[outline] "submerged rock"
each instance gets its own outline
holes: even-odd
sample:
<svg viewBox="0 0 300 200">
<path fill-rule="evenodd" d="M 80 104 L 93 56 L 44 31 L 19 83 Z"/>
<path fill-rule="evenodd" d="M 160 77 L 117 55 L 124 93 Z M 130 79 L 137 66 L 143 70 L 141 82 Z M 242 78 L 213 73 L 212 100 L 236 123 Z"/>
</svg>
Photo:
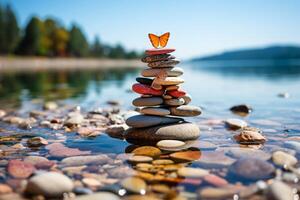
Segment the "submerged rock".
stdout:
<svg viewBox="0 0 300 200">
<path fill-rule="evenodd" d="M 268 199 L 277 200 L 289 200 L 296 199 L 294 195 L 293 189 L 288 185 L 280 181 L 276 180 L 269 186 L 269 187 L 267 191 L 267 195 Z"/>
<path fill-rule="evenodd" d="M 116 195 L 112 193 L 108 192 L 97 192 L 95 193 L 86 195 L 82 195 L 75 198 L 75 200 L 103 200 L 101 199 L 106 200 L 120 200 L 120 198 Z"/>
<path fill-rule="evenodd" d="M 67 192 L 71 192 L 73 188 L 73 182 L 66 176 L 62 174 L 55 172 L 47 172 L 34 176 L 29 179 L 26 189 L 26 192 L 30 194 L 37 195 L 42 195 L 46 197 L 62 197 L 63 193 Z"/>
<path fill-rule="evenodd" d="M 270 178 L 274 176 L 275 168 L 273 165 L 266 161 L 256 158 L 251 158 L 241 158 L 231 165 L 229 169 L 231 173 L 241 178 L 243 178 L 249 180 L 257 180 Z"/>
<path fill-rule="evenodd" d="M 253 109 L 249 106 L 245 104 L 240 104 L 242 105 L 237 105 L 230 108 L 231 111 L 237 113 L 244 113 L 248 114 L 252 112 Z"/>
</svg>

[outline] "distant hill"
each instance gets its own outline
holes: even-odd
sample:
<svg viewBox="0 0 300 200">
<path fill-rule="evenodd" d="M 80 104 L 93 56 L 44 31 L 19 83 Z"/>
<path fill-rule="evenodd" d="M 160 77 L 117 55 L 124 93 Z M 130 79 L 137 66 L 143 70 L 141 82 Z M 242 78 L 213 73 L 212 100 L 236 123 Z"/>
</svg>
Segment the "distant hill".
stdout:
<svg viewBox="0 0 300 200">
<path fill-rule="evenodd" d="M 219 54 L 193 59 L 193 61 L 208 60 L 241 60 L 262 59 L 300 59 L 300 46 L 270 46 L 272 47 L 262 48 L 257 48 L 240 50 L 230 51 Z"/>
</svg>

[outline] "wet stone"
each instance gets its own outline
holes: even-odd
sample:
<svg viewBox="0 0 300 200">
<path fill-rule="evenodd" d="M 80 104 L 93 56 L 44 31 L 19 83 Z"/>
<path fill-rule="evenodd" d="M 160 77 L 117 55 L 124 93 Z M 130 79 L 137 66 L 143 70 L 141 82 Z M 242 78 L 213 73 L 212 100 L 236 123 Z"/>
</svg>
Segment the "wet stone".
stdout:
<svg viewBox="0 0 300 200">
<path fill-rule="evenodd" d="M 271 178 L 274 174 L 275 170 L 274 166 L 266 161 L 256 158 L 242 158 L 238 160 L 232 165 L 231 165 L 229 169 L 231 173 L 241 178 L 249 180 L 257 180 Z"/>
<path fill-rule="evenodd" d="M 224 179 L 216 175 L 212 174 L 209 174 L 205 176 L 204 175 L 203 180 L 206 182 L 214 186 L 218 187 L 222 187 L 228 185 L 228 182 Z"/>
<path fill-rule="evenodd" d="M 13 192 L 12 188 L 8 185 L 0 183 L 0 195 L 11 193 Z"/>
<path fill-rule="evenodd" d="M 6 114 L 6 112 L 5 111 L 0 109 L 0 119 L 4 117 Z"/>
<path fill-rule="evenodd" d="M 234 158 L 243 158 L 254 157 L 258 157 L 263 160 L 269 160 L 271 158 L 271 154 L 266 152 L 262 150 L 250 148 L 232 147 L 225 150 L 226 154 Z"/>
<path fill-rule="evenodd" d="M 96 192 L 96 193 L 85 195 L 81 195 L 75 198 L 75 200 L 103 200 L 101 199 L 106 200 L 120 200 L 120 198 L 116 195 L 112 193 L 108 192 Z"/>
<path fill-rule="evenodd" d="M 51 144 L 46 146 L 46 149 L 48 149 L 51 156 L 58 157 L 67 157 L 72 156 L 87 155 L 91 153 L 90 151 L 82 151 L 76 148 L 69 148 L 60 143 L 53 143 Z"/>
<path fill-rule="evenodd" d="M 91 164 L 91 163 L 96 164 L 103 164 L 107 163 L 110 159 L 107 155 L 95 155 L 91 156 L 76 156 L 65 158 L 61 161 L 61 164 L 65 166 L 77 166 Z"/>
<path fill-rule="evenodd" d="M 160 148 L 175 148 L 185 145 L 185 142 L 178 140 L 163 140 L 159 141 L 156 145 Z"/>
<path fill-rule="evenodd" d="M 7 170 L 9 174 L 13 177 L 18 178 L 26 178 L 30 176 L 36 170 L 34 166 L 32 164 L 28 163 L 18 160 L 10 160 L 8 163 Z"/>
<path fill-rule="evenodd" d="M 130 153 L 133 153 L 135 155 L 147 156 L 155 158 L 155 157 L 159 157 L 161 154 L 160 148 L 159 150 L 158 148 L 151 146 L 142 146 L 140 147 L 139 147 L 135 149 Z"/>
<path fill-rule="evenodd" d="M 175 107 L 170 108 L 171 114 L 171 115 L 180 116 L 186 117 L 197 116 L 201 114 L 201 109 L 199 107 L 186 105 L 181 105 L 183 106 Z"/>
<path fill-rule="evenodd" d="M 108 135 L 114 138 L 120 138 L 122 139 L 124 135 L 125 131 L 128 127 L 126 124 L 120 124 L 122 125 L 116 124 L 115 125 L 111 125 L 108 127 L 107 128 L 105 131 Z"/>
<path fill-rule="evenodd" d="M 267 193 L 268 199 L 281 200 L 290 200 L 295 199 L 294 193 L 292 188 L 288 185 L 280 181 L 276 180 L 268 187 Z"/>
<path fill-rule="evenodd" d="M 82 181 L 86 186 L 91 187 L 97 187 L 101 186 L 101 183 L 97 180 L 93 178 L 83 178 Z"/>
<path fill-rule="evenodd" d="M 30 194 L 37 195 L 42 195 L 46 197 L 60 197 L 64 194 L 62 193 L 71 192 L 73 188 L 73 182 L 66 176 L 62 174 L 55 172 L 47 172 L 34 176 L 29 179 L 26 189 L 26 192 Z"/>
<path fill-rule="evenodd" d="M 71 114 L 70 112 L 68 119 L 65 121 L 65 125 L 70 126 L 77 125 L 81 124 L 84 120 L 84 117 L 79 113 L 75 112 Z"/>
<path fill-rule="evenodd" d="M 233 196 L 241 191 L 243 187 L 239 186 L 238 187 L 234 186 L 228 186 L 230 187 L 225 187 L 217 188 L 209 187 L 202 189 L 199 191 L 199 195 L 200 199 L 232 199 Z"/>
<path fill-rule="evenodd" d="M 273 153 L 272 158 L 273 162 L 277 165 L 282 166 L 286 165 L 288 166 L 292 166 L 296 164 L 297 162 L 297 158 L 292 155 L 289 154 L 282 151 L 277 151 Z"/>
<path fill-rule="evenodd" d="M 125 138 L 130 141 L 131 140 L 139 140 L 140 142 L 145 141 L 149 141 L 147 142 L 153 141 L 166 140 L 170 139 L 181 140 L 185 141 L 186 140 L 192 140 L 197 139 L 200 135 L 200 131 L 198 126 L 192 123 L 180 123 L 176 124 L 164 125 L 159 126 L 155 126 L 147 128 L 131 128 L 127 130 L 125 134 Z"/>
<path fill-rule="evenodd" d="M 145 194 L 146 192 L 146 188 L 147 186 L 144 180 L 141 179 L 136 177 L 128 177 L 121 181 L 121 183 L 120 183 L 125 189 L 130 191 L 131 192 L 137 193 L 140 194 Z"/>
<path fill-rule="evenodd" d="M 180 168 L 177 173 L 178 173 L 179 176 L 190 178 L 200 178 L 205 176 L 209 174 L 209 171 L 208 171 L 204 169 L 199 168 L 183 167 L 184 168 Z"/>
<path fill-rule="evenodd" d="M 157 106 L 163 104 L 163 99 L 160 97 L 153 97 L 143 98 L 142 97 L 134 99 L 132 103 L 133 105 L 138 107 L 147 106 Z"/>
<path fill-rule="evenodd" d="M 236 160 L 232 158 L 225 155 L 223 151 L 203 151 L 201 157 L 196 163 L 206 168 L 221 168 L 230 166 L 230 165 Z"/>
<path fill-rule="evenodd" d="M 243 144 L 261 144 L 265 142 L 266 142 L 266 138 L 264 136 L 257 132 L 253 131 L 247 131 L 243 130 L 238 134 L 234 136 L 235 139 L 238 143 Z"/>
<path fill-rule="evenodd" d="M 167 165 L 174 164 L 174 161 L 173 161 L 169 159 L 156 159 L 158 160 L 153 160 L 152 163 L 154 165 Z"/>
<path fill-rule="evenodd" d="M 141 163 L 146 162 L 144 163 L 151 162 L 152 162 L 153 158 L 148 156 L 142 156 L 136 155 L 138 156 L 133 156 L 128 159 L 129 162 L 132 163 Z"/>
<path fill-rule="evenodd" d="M 36 147 L 43 146 L 48 144 L 48 141 L 45 139 L 41 137 L 34 137 L 27 140 L 27 145 L 30 147 Z"/>
<path fill-rule="evenodd" d="M 154 116 L 144 115 L 134 115 L 134 116 L 127 118 L 126 123 L 129 126 L 136 128 L 140 128 L 153 126 L 176 123 L 182 121 L 184 120 L 180 118 L 168 117 Z"/>
<path fill-rule="evenodd" d="M 245 104 L 240 104 L 242 105 L 237 105 L 230 108 L 231 111 L 237 113 L 244 113 L 248 114 L 252 112 L 253 109 L 249 106 Z"/>
<path fill-rule="evenodd" d="M 191 150 L 187 151 L 177 152 L 170 154 L 170 158 L 176 161 L 183 162 L 189 162 L 193 161 L 198 160 L 201 158 L 201 152 L 199 151 L 189 151 Z"/>
<path fill-rule="evenodd" d="M 126 197 L 122 199 L 127 200 L 158 200 L 160 199 L 154 196 L 146 195 L 128 195 L 130 196 L 126 196 Z"/>
<path fill-rule="evenodd" d="M 227 119 L 225 122 L 225 123 L 230 129 L 237 130 L 243 128 L 247 126 L 247 123 L 245 121 L 238 119 Z"/>
<path fill-rule="evenodd" d="M 58 108 L 58 106 L 55 102 L 49 101 L 50 102 L 46 102 L 43 107 L 45 110 L 54 110 Z"/>
</svg>

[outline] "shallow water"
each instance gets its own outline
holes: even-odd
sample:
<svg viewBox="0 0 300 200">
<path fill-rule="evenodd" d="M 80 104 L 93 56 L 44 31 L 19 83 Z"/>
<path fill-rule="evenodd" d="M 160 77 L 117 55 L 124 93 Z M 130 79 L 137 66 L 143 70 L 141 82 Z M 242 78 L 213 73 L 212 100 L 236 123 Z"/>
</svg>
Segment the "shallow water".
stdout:
<svg viewBox="0 0 300 200">
<path fill-rule="evenodd" d="M 229 147 L 239 147 L 232 137 L 234 132 L 228 130 L 220 120 L 225 120 L 229 118 L 237 118 L 245 120 L 249 125 L 262 129 L 268 140 L 264 146 L 257 147 L 270 154 L 274 149 L 283 147 L 283 142 L 300 137 L 300 67 L 299 62 L 281 61 L 276 62 L 256 61 L 230 62 L 188 62 L 180 65 L 185 71 L 183 77 L 185 81 L 182 88 L 192 96 L 192 104 L 199 106 L 203 109 L 203 115 L 188 120 L 198 123 L 202 132 L 199 141 L 207 141 L 217 145 L 218 150 L 226 152 Z M 139 73 L 139 69 L 121 69 L 123 70 L 65 71 L 42 71 L 23 73 L 1 73 L 0 78 L 0 109 L 15 110 L 21 115 L 26 116 L 32 109 L 40 109 L 44 101 L 55 101 L 61 104 L 78 105 L 85 111 L 90 111 L 100 107 L 112 107 L 105 103 L 109 100 L 120 100 L 122 110 L 131 110 L 135 108 L 130 103 L 137 95 L 131 92 L 131 87 Z M 66 137 L 66 146 L 83 150 L 90 150 L 93 154 L 102 153 L 108 154 L 112 153 L 117 154 L 127 152 L 130 144 L 125 141 L 103 135 L 93 138 L 84 138 L 69 132 Z M 32 134 L 42 136 L 48 139 L 58 139 L 47 128 L 41 129 L 22 130 L 1 122 L 0 128 L 14 132 Z M 253 108 L 253 112 L 244 117 L 233 114 L 229 109 L 232 105 L 247 104 Z M 243 180 L 237 180 L 229 174 L 223 177 L 232 184 L 238 181 L 243 182 Z M 214 169 L 214 167 L 208 167 L 200 163 L 194 162 L 192 166 Z M 196 145 L 203 155 L 210 150 Z M 185 190 L 194 192 L 198 188 L 190 185 Z M 281 93 L 288 93 L 290 98 L 282 98 L 277 95 Z M 46 155 L 45 150 L 41 149 L 38 154 Z M 299 160 L 299 152 L 296 156 Z M 6 134 L 1 131 L 2 136 Z"/>
</svg>

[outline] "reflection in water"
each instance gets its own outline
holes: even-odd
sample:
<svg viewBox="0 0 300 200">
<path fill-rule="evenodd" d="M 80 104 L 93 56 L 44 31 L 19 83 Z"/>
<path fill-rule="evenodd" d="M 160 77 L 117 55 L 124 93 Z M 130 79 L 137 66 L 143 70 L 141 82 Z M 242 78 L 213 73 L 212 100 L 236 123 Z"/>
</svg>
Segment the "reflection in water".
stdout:
<svg viewBox="0 0 300 200">
<path fill-rule="evenodd" d="M 295 61 L 283 60 L 278 60 L 274 61 L 270 60 L 262 61 L 257 61 L 253 60 L 251 61 L 208 61 L 190 62 L 189 64 L 192 68 L 196 70 L 200 70 L 212 73 L 216 73 L 225 76 L 231 76 L 243 78 L 244 77 L 259 77 L 271 79 L 275 79 L 298 78 L 300 75 L 300 61 L 294 60 Z"/>
<path fill-rule="evenodd" d="M 33 73 L 27 72 L 9 73 L 5 73 L 0 75 L 0 92 L 1 100 L 13 99 L 17 100 L 21 96 L 23 91 L 25 90 L 31 98 L 35 98 L 42 97 L 46 100 L 53 100 L 66 99 L 78 96 L 85 93 L 90 82 L 96 82 L 96 91 L 100 93 L 104 81 L 116 81 L 117 86 L 121 86 L 128 75 L 133 75 L 137 73 L 135 69 L 113 69 L 111 70 L 99 70 L 63 71 L 65 70 L 57 71 L 41 71 Z"/>
</svg>

